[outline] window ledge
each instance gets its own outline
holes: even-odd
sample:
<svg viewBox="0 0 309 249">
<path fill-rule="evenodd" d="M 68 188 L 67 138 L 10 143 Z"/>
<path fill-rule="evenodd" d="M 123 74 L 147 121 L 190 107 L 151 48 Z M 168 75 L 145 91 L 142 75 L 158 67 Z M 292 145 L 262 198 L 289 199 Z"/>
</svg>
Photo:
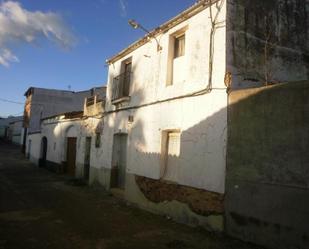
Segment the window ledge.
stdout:
<svg viewBox="0 0 309 249">
<path fill-rule="evenodd" d="M 116 104 L 123 102 L 127 102 L 126 101 L 128 102 L 130 100 L 130 96 L 124 96 L 126 97 L 122 97 L 118 99 L 113 100 L 111 103 L 115 105 Z"/>
</svg>

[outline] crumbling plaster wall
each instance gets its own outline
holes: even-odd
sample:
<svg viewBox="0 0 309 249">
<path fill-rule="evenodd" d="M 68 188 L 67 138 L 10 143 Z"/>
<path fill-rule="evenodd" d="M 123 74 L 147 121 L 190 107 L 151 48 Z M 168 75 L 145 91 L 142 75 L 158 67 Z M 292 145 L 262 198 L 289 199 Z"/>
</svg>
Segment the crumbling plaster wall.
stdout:
<svg viewBox="0 0 309 249">
<path fill-rule="evenodd" d="M 194 226 L 198 226 L 208 230 L 222 232 L 224 228 L 223 207 L 223 203 L 224 195 L 181 185 L 167 183 L 163 181 L 160 181 L 131 174 L 126 174 L 126 198 L 139 207 L 149 211 L 160 215 L 164 215 L 178 222 Z"/>
<path fill-rule="evenodd" d="M 223 204 L 224 196 L 221 194 L 216 193 L 181 185 L 173 184 L 163 181 L 159 181 L 144 177 L 136 176 L 135 179 L 136 183 L 141 191 L 147 199 L 155 203 L 158 203 L 175 200 L 187 204 L 192 211 L 197 214 L 205 216 L 223 214 L 224 210 Z"/>
<path fill-rule="evenodd" d="M 257 0 L 227 0 L 227 71 L 231 72 L 233 76 L 232 88 L 238 88 L 249 87 L 288 81 L 304 80 L 309 78 L 309 1 L 305 0 L 269 0 L 265 1 Z"/>
</svg>

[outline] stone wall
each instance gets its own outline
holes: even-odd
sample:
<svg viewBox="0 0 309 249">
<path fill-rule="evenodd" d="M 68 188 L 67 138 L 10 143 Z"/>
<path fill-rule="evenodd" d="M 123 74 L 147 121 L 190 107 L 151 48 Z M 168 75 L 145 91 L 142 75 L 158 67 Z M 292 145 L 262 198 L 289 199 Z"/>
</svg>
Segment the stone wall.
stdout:
<svg viewBox="0 0 309 249">
<path fill-rule="evenodd" d="M 158 203 L 166 201 L 171 201 L 175 200 L 188 205 L 192 211 L 200 215 L 204 215 L 223 214 L 224 211 L 223 204 L 224 195 L 222 194 L 212 192 L 176 184 L 172 184 L 162 181 L 139 176 L 135 177 L 138 186 L 144 195 L 147 199 L 153 202 Z"/>
<path fill-rule="evenodd" d="M 227 9 L 227 70 L 233 74 L 233 87 L 238 88 L 249 87 L 264 84 L 270 84 L 279 82 L 304 80 L 309 79 L 309 2 L 302 0 L 228 0 Z"/>
<path fill-rule="evenodd" d="M 223 194 L 217 194 L 212 192 L 172 183 L 168 184 L 164 182 L 130 174 L 126 174 L 126 179 L 124 196 L 127 200 L 141 208 L 159 215 L 165 216 L 180 223 L 186 224 L 192 226 L 198 226 L 211 231 L 222 232 L 224 227 L 223 208 Z"/>
</svg>

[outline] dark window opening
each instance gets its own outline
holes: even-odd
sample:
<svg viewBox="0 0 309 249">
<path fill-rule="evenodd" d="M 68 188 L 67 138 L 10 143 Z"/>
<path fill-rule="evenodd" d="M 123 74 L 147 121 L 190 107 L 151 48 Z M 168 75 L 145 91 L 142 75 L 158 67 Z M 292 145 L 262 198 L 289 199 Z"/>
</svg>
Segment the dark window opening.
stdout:
<svg viewBox="0 0 309 249">
<path fill-rule="evenodd" d="M 131 82 L 132 59 L 130 58 L 122 62 L 121 69 L 121 74 L 116 77 L 113 79 L 112 92 L 112 101 L 114 101 L 120 99 L 124 97 L 129 97 L 130 86 Z"/>
<path fill-rule="evenodd" d="M 95 142 L 95 147 L 97 148 L 101 147 L 101 133 L 96 133 Z"/>
<path fill-rule="evenodd" d="M 175 37 L 174 46 L 174 58 L 181 57 L 179 56 L 184 56 L 185 54 L 185 34 L 181 34 L 183 35 L 177 36 Z"/>
</svg>

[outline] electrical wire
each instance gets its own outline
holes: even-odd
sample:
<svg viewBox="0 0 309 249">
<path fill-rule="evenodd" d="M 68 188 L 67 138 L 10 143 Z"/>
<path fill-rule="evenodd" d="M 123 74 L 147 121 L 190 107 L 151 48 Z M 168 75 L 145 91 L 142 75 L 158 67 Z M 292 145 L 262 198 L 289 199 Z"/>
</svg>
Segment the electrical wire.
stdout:
<svg viewBox="0 0 309 249">
<path fill-rule="evenodd" d="M 224 1 L 223 0 L 219 3 L 218 4 L 218 0 L 217 0 L 212 3 L 216 3 L 217 12 L 213 18 L 213 16 L 212 10 L 210 5 L 211 30 L 210 35 L 209 58 L 209 76 L 207 85 L 204 89 L 194 92 L 175 97 L 159 100 L 148 103 L 132 106 L 121 108 L 114 110 L 107 111 L 102 115 L 108 115 L 114 113 L 120 112 L 120 111 L 136 109 L 153 105 L 171 101 L 181 99 L 192 97 L 195 97 L 203 95 L 208 94 L 213 90 L 224 90 L 228 92 L 229 88 L 214 88 L 212 85 L 213 66 L 214 52 L 215 52 L 214 47 L 214 43 L 215 33 L 216 29 L 223 27 L 224 26 L 217 26 L 223 22 L 218 22 L 219 15 L 221 10 L 223 6 Z M 210 3 L 212 4 L 211 0 Z"/>
<path fill-rule="evenodd" d="M 20 112 L 15 114 L 13 114 L 13 116 L 17 116 L 23 114 L 25 112 L 23 111 Z"/>
<path fill-rule="evenodd" d="M 0 98 L 0 101 L 8 103 L 19 104 L 20 105 L 24 105 L 24 103 L 10 100 L 6 99 Z"/>
</svg>

